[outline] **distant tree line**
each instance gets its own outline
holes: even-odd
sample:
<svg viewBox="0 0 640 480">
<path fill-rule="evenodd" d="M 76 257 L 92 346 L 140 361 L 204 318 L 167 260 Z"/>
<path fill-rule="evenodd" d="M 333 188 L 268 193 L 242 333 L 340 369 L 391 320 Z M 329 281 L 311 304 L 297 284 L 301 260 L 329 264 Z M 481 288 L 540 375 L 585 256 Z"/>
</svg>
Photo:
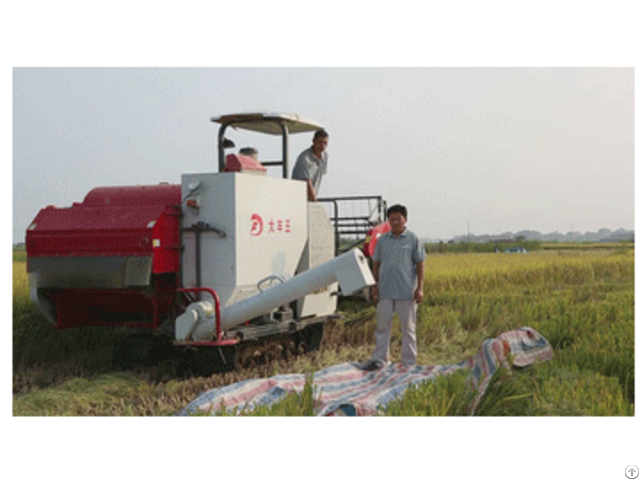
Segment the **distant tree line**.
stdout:
<svg viewBox="0 0 640 480">
<path fill-rule="evenodd" d="M 523 238 L 519 238 L 514 240 L 508 240 L 484 242 L 428 242 L 424 243 L 425 249 L 428 254 L 437 253 L 495 253 L 525 252 L 538 250 L 542 250 L 542 242 L 534 240 L 527 240 Z"/>
</svg>

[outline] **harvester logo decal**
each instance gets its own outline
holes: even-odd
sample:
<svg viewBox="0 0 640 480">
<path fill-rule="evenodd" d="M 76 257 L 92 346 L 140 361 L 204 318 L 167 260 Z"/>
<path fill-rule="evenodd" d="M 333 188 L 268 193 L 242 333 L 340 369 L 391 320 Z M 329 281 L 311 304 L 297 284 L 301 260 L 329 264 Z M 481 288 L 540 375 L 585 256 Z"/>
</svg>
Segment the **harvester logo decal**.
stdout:
<svg viewBox="0 0 640 480">
<path fill-rule="evenodd" d="M 259 236 L 262 232 L 264 227 L 263 225 L 263 221 L 260 215 L 256 214 L 252 214 L 251 219 L 251 227 L 250 234 L 253 236 Z"/>
<path fill-rule="evenodd" d="M 266 224 L 269 227 L 266 231 L 267 234 L 291 234 L 292 230 L 291 219 L 274 218 L 270 218 Z M 251 217 L 251 222 L 250 235 L 255 236 L 260 236 L 265 230 L 265 222 L 261 216 L 254 213 Z"/>
</svg>

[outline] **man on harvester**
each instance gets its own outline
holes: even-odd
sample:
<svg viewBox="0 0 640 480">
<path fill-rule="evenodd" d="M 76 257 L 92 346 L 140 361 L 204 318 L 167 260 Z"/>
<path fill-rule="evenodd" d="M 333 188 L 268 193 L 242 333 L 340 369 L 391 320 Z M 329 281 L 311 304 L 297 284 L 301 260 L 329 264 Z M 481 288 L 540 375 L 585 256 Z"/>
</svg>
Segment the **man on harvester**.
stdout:
<svg viewBox="0 0 640 480">
<path fill-rule="evenodd" d="M 317 130 L 313 136 L 312 146 L 302 152 L 298 157 L 292 173 L 292 179 L 307 181 L 307 189 L 309 201 L 317 201 L 319 190 L 323 175 L 327 173 L 328 154 L 326 150 L 328 145 L 329 136 L 327 132 L 323 130 Z"/>
</svg>

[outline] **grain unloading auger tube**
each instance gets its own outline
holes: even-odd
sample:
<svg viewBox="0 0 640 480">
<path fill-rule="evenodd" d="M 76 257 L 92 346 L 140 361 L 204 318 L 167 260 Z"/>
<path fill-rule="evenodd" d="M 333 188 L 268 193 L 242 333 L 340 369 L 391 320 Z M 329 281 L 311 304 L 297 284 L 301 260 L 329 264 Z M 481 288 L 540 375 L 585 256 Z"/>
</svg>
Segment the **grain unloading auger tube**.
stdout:
<svg viewBox="0 0 640 480">
<path fill-rule="evenodd" d="M 304 272 L 288 280 L 273 286 L 251 297 L 225 307 L 217 318 L 215 303 L 204 301 L 192 303 L 185 312 L 176 319 L 175 334 L 177 342 L 192 341 L 209 341 L 217 337 L 223 331 L 240 325 L 249 320 L 268 313 L 281 306 L 338 282 L 344 294 L 348 295 L 375 283 L 366 259 L 361 251 L 356 249 L 346 253 L 310 270 Z"/>
</svg>

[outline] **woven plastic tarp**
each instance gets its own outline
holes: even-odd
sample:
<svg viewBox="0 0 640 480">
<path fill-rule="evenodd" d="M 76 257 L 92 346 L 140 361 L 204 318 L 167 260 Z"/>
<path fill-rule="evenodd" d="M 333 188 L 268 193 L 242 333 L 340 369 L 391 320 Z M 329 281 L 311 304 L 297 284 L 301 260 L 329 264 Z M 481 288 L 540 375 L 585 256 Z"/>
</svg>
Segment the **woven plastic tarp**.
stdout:
<svg viewBox="0 0 640 480">
<path fill-rule="evenodd" d="M 469 370 L 470 379 L 477 393 L 471 409 L 472 413 L 487 387 L 492 376 L 500 366 L 509 370 L 508 356 L 512 354 L 511 363 L 518 368 L 538 362 L 550 360 L 553 356 L 552 347 L 545 338 L 532 328 L 526 327 L 503 333 L 495 338 L 484 341 L 477 355 L 453 365 L 439 365 L 417 366 L 408 369 L 400 364 L 391 364 L 377 371 L 365 372 L 359 369 L 355 363 L 343 363 L 313 373 L 314 405 L 316 414 L 320 416 L 340 415 L 355 416 L 378 414 L 390 401 L 401 397 L 409 386 L 431 381 L 439 375 L 446 375 L 462 369 Z M 187 416 L 196 413 L 219 414 L 222 408 L 237 414 L 249 411 L 260 405 L 270 405 L 279 401 L 292 392 L 302 393 L 306 379 L 305 374 L 284 374 L 265 379 L 253 379 L 210 390 L 200 395 L 176 415 Z"/>
</svg>

